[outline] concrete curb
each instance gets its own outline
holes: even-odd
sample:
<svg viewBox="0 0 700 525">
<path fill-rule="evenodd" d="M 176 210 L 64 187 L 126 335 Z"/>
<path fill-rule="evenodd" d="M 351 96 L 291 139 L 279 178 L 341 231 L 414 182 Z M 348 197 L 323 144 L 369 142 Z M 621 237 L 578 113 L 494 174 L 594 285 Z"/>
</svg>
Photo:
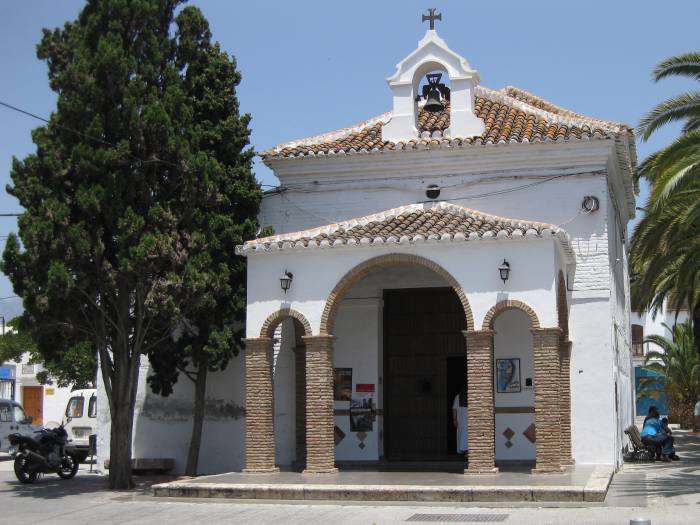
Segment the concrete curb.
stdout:
<svg viewBox="0 0 700 525">
<path fill-rule="evenodd" d="M 613 467 L 601 466 L 596 466 L 584 488 L 584 501 L 595 502 L 603 502 L 607 494 L 614 472 Z"/>
<path fill-rule="evenodd" d="M 462 502 L 516 502 L 521 501 L 538 502 L 581 502 L 585 501 L 598 502 L 604 501 L 612 474 L 612 469 L 595 470 L 585 486 L 459 486 L 382 485 L 298 484 L 259 484 L 195 483 L 184 481 L 159 484 L 152 487 L 154 497 L 177 497 L 279 500 L 383 501 Z"/>
</svg>

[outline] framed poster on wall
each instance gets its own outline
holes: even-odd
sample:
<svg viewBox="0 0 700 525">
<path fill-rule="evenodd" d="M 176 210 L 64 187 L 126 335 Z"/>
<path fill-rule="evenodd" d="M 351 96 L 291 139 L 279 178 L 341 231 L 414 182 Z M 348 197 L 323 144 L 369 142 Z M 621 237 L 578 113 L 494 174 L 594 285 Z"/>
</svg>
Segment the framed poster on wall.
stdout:
<svg viewBox="0 0 700 525">
<path fill-rule="evenodd" d="M 334 401 L 352 401 L 352 368 L 334 368 Z"/>
<path fill-rule="evenodd" d="M 496 377 L 497 393 L 517 393 L 521 392 L 520 362 L 520 358 L 509 358 L 505 359 L 496 359 Z"/>
</svg>

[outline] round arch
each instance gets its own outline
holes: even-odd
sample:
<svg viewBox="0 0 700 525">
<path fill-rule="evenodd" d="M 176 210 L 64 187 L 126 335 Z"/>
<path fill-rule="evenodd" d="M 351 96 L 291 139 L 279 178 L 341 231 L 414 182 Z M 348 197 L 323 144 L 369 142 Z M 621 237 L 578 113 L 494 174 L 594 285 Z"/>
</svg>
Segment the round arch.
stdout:
<svg viewBox="0 0 700 525">
<path fill-rule="evenodd" d="M 366 276 L 377 269 L 394 266 L 419 266 L 429 269 L 444 279 L 455 291 L 464 310 L 467 330 L 474 330 L 473 314 L 468 300 L 464 291 L 455 278 L 438 264 L 426 258 L 417 255 L 401 254 L 388 254 L 369 259 L 357 265 L 343 276 L 330 293 L 326 301 L 320 324 L 320 334 L 332 335 L 336 315 L 341 301 L 352 286 Z"/>
<path fill-rule="evenodd" d="M 539 320 L 534 310 L 530 306 L 523 302 L 518 300 L 505 300 L 499 302 L 490 309 L 484 318 L 482 325 L 482 330 L 493 330 L 495 319 L 502 313 L 507 310 L 517 309 L 522 311 L 527 314 L 530 319 L 532 329 L 540 328 Z"/>
<path fill-rule="evenodd" d="M 263 323 L 260 334 L 260 337 L 273 338 L 276 327 L 283 321 L 288 318 L 291 318 L 297 321 L 303 328 L 304 332 L 304 336 L 312 336 L 312 330 L 311 325 L 304 315 L 297 311 L 292 309 L 281 309 L 268 316 L 267 318 Z"/>
</svg>

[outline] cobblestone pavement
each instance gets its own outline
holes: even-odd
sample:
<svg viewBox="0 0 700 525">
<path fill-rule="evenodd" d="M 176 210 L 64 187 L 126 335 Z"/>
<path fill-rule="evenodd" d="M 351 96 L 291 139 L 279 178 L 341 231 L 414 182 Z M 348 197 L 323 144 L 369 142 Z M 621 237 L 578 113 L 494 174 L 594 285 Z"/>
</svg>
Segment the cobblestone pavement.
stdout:
<svg viewBox="0 0 700 525">
<path fill-rule="evenodd" d="M 251 501 L 181 500 L 151 497 L 149 488 L 152 483 L 163 479 L 138 479 L 139 487 L 130 492 L 111 492 L 106 489 L 105 477 L 89 472 L 86 464 L 74 480 L 64 481 L 53 475 L 44 476 L 34 485 L 22 486 L 15 480 L 10 459 L 0 454 L 0 522 L 18 525 L 39 523 L 80 525 L 97 524 L 246 524 L 282 523 L 287 524 L 389 524 L 431 522 L 453 523 L 496 522 L 521 525 L 536 524 L 612 524 L 627 525 L 632 517 L 644 517 L 651 520 L 653 525 L 697 525 L 700 521 L 700 437 L 678 432 L 677 443 L 681 462 L 627 465 L 615 476 L 605 503 L 546 506 L 540 503 L 518 503 L 471 506 L 467 504 L 338 504 L 331 502 L 318 504 L 279 502 L 256 503 Z"/>
</svg>

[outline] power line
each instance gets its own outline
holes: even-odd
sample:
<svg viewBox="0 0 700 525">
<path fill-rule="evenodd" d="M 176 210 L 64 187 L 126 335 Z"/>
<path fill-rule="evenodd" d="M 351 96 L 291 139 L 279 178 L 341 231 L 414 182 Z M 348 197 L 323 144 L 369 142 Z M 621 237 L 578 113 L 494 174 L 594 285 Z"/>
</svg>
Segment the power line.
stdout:
<svg viewBox="0 0 700 525">
<path fill-rule="evenodd" d="M 103 139 L 83 132 L 55 122 L 53 124 L 59 128 L 82 137 L 113 148 L 118 149 L 118 145 Z M 17 112 L 46 123 L 51 123 L 50 120 L 41 116 L 0 100 L 0 105 Z M 151 163 L 160 163 L 168 165 L 180 171 L 181 167 L 174 163 L 154 157 L 149 160 L 142 159 L 130 153 L 126 154 L 133 159 L 146 164 Z"/>
<path fill-rule="evenodd" d="M 0 297 L 0 301 L 7 300 L 15 298 L 17 298 L 20 296 L 14 295 L 10 296 L 4 297 Z"/>
</svg>

